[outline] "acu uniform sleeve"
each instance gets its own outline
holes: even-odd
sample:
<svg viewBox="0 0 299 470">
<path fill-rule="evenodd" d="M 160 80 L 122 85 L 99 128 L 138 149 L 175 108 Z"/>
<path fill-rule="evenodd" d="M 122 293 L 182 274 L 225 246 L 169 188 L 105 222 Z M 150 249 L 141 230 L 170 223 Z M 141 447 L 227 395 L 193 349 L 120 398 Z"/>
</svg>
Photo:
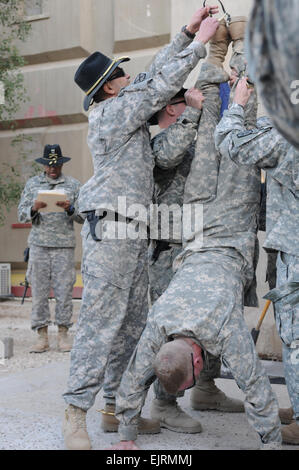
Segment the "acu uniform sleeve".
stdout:
<svg viewBox="0 0 299 470">
<path fill-rule="evenodd" d="M 262 169 L 272 168 L 276 166 L 281 155 L 284 145 L 284 139 L 280 135 L 271 125 L 267 125 L 249 130 L 245 128 L 244 121 L 244 111 L 242 106 L 234 104 L 229 110 L 225 112 L 222 119 L 216 128 L 215 135 L 215 142 L 217 150 L 223 155 L 228 154 L 233 161 L 240 165 L 255 165 Z"/>
<path fill-rule="evenodd" d="M 186 109 L 174 124 L 173 124 L 153 138 L 152 143 L 151 142 L 156 165 L 163 170 L 173 168 L 179 165 L 183 159 L 186 151 L 196 138 L 198 123 L 202 111 L 188 106 Z"/>
<path fill-rule="evenodd" d="M 34 202 L 33 197 L 32 183 L 30 179 L 26 184 L 21 196 L 21 199 L 18 208 L 18 218 L 20 223 L 27 223 L 31 222 L 34 223 L 38 218 L 38 213 L 33 214 L 32 216 L 31 210 Z"/>
</svg>

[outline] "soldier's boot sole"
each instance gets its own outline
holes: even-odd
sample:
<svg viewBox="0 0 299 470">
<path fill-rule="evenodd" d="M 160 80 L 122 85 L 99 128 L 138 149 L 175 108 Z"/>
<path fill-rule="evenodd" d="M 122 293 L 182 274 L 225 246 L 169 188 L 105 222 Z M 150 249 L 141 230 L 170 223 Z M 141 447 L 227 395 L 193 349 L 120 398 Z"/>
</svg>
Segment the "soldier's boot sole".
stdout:
<svg viewBox="0 0 299 470">
<path fill-rule="evenodd" d="M 40 354 L 46 352 L 50 350 L 50 347 L 46 347 L 48 348 L 45 348 L 41 350 L 36 350 L 34 349 L 30 350 L 31 355 L 32 353 L 35 354 Z"/>
<path fill-rule="evenodd" d="M 172 431 L 173 432 L 180 433 L 193 434 L 197 434 L 202 432 L 202 428 L 200 424 L 200 422 L 197 428 L 195 427 L 189 428 L 178 426 L 172 426 L 162 421 L 160 421 L 160 424 L 161 428 L 165 428 Z"/>
</svg>

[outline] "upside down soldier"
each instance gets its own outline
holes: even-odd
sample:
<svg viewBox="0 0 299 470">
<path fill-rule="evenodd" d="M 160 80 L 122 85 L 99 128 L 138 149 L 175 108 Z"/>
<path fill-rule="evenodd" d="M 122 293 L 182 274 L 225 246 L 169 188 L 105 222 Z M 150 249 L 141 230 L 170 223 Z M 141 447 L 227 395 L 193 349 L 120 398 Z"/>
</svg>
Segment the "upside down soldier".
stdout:
<svg viewBox="0 0 299 470">
<path fill-rule="evenodd" d="M 185 105 L 184 98 L 185 89 L 182 89 L 171 101 L 167 106 L 160 111 L 150 120 L 150 124 L 158 124 L 163 130 L 152 139 L 153 154 L 159 159 L 154 169 L 155 189 L 155 203 L 159 205 L 166 205 L 170 208 L 176 205 L 183 207 L 183 201 L 185 181 L 189 173 L 195 150 L 195 139 L 201 113 Z M 174 274 L 172 266 L 175 259 L 182 250 L 182 239 L 174 233 L 174 220 L 170 215 L 169 222 L 169 239 L 163 239 L 161 231 L 158 231 L 158 239 L 152 240 L 151 255 L 149 266 L 149 278 L 150 296 L 152 304 L 165 292 Z M 217 410 L 227 412 L 244 412 L 244 406 L 241 401 L 228 397 L 216 386 L 215 381 L 220 375 L 221 361 L 205 351 L 204 368 L 198 378 L 196 386 L 192 389 L 190 403 L 192 408 L 198 410 Z M 216 33 L 210 41 L 208 61 L 221 67 L 231 41 L 233 46 L 233 56 L 230 63 L 237 75 L 245 68 L 243 49 L 246 21 L 244 17 L 231 18 L 229 26 L 222 20 Z M 175 397 L 165 393 L 159 382 L 154 382 L 155 397 L 151 406 L 151 415 L 153 419 L 158 419 L 161 426 L 177 432 L 194 433 L 199 433 L 202 429 L 200 422 L 187 414 L 179 406 Z M 171 154 L 178 154 L 178 166 L 167 170 L 161 164 Z M 256 306 L 256 295 L 251 295 L 250 300 L 247 295 L 245 305 Z M 256 100 L 252 100 L 252 105 L 256 107 Z M 228 76 L 223 75 L 223 80 L 228 80 Z M 205 139 L 204 133 L 199 137 Z M 179 396 L 183 395 L 182 391 Z"/>
</svg>

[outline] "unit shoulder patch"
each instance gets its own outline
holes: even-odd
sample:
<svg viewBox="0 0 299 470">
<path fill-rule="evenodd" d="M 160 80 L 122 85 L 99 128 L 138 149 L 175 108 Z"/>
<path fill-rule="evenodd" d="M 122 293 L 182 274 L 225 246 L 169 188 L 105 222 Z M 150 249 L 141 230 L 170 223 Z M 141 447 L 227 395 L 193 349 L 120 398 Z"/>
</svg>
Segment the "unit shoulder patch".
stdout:
<svg viewBox="0 0 299 470">
<path fill-rule="evenodd" d="M 147 74 L 145 73 L 139 73 L 135 79 L 134 82 L 134 84 L 140 83 L 146 80 L 147 76 Z"/>
</svg>

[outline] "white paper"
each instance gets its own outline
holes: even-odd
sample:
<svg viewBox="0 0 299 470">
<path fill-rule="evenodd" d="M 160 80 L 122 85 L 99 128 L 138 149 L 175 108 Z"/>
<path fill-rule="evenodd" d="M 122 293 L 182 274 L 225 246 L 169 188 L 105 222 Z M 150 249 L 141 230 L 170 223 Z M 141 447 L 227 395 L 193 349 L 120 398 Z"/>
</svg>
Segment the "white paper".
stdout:
<svg viewBox="0 0 299 470">
<path fill-rule="evenodd" d="M 66 194 L 64 190 L 60 189 L 62 190 L 49 190 L 47 191 L 43 190 L 39 190 L 38 193 L 36 200 L 39 201 L 46 203 L 48 205 L 44 208 L 42 208 L 38 211 L 47 213 L 52 212 L 64 212 L 63 208 L 56 205 L 57 201 L 64 201 L 68 200 L 67 194 Z"/>
</svg>

